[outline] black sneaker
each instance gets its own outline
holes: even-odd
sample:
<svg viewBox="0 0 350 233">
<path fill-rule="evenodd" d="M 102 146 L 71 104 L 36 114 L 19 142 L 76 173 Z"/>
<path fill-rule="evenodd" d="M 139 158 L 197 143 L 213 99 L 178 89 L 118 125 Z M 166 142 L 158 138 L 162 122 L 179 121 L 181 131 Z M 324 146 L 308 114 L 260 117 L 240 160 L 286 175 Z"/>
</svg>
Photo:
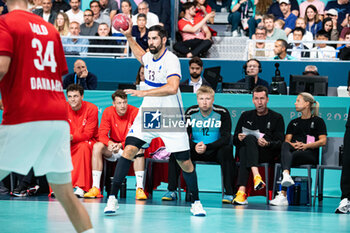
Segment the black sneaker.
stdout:
<svg viewBox="0 0 350 233">
<path fill-rule="evenodd" d="M 0 185 L 0 195 L 5 195 L 9 193 L 9 190 L 4 186 Z"/>
<path fill-rule="evenodd" d="M 27 194 L 28 196 L 32 196 L 35 195 L 40 187 L 39 185 L 34 185 L 36 186 L 31 187 L 27 190 Z"/>
</svg>

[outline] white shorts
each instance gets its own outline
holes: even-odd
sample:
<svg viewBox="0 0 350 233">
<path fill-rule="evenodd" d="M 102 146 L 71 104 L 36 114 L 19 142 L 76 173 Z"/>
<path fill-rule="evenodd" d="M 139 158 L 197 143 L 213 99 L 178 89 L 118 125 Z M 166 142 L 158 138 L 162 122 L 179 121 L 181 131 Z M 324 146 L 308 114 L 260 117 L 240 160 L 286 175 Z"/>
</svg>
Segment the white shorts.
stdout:
<svg viewBox="0 0 350 233">
<path fill-rule="evenodd" d="M 189 144 L 189 140 L 187 132 L 183 131 L 184 132 L 142 132 L 143 127 L 142 118 L 142 111 L 140 111 L 135 119 L 133 124 L 127 136 L 131 136 L 139 139 L 144 141 L 148 144 L 155 138 L 160 137 L 163 141 L 165 145 L 167 151 L 171 153 L 177 152 L 186 151 L 190 149 Z"/>
<path fill-rule="evenodd" d="M 37 122 L 32 122 L 13 125 L 0 125 L 0 170 L 11 171 L 25 175 L 26 175 L 33 166 L 36 177 L 50 173 L 70 173 L 73 168 L 71 160 L 70 145 L 70 130 L 68 122 L 62 121 L 35 121 Z"/>
</svg>

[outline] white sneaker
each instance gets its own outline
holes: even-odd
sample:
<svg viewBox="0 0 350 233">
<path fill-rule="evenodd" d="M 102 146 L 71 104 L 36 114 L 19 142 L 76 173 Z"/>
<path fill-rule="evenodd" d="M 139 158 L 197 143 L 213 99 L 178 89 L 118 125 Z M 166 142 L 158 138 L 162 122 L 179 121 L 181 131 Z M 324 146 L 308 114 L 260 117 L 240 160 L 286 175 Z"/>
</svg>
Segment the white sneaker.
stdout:
<svg viewBox="0 0 350 233">
<path fill-rule="evenodd" d="M 116 215 L 116 210 L 119 209 L 118 201 L 115 197 L 115 196 L 111 195 L 113 196 L 109 196 L 108 199 L 107 204 L 104 210 L 104 214 L 107 215 Z"/>
<path fill-rule="evenodd" d="M 79 198 L 83 198 L 85 193 L 84 190 L 83 190 L 79 187 L 78 186 L 74 188 L 74 194 Z"/>
<path fill-rule="evenodd" d="M 290 186 L 294 185 L 294 182 L 291 176 L 287 173 L 283 173 L 283 178 L 281 183 L 282 187 L 290 187 Z"/>
<path fill-rule="evenodd" d="M 203 208 L 202 203 L 201 205 L 200 201 L 196 201 L 192 204 L 191 205 L 191 210 L 190 210 L 193 215 L 196 216 L 206 216 L 206 212 Z"/>
<path fill-rule="evenodd" d="M 123 150 L 121 149 L 119 149 L 118 153 L 112 153 L 112 156 L 107 158 L 106 156 L 105 159 L 111 162 L 115 162 L 122 156 Z"/>
<path fill-rule="evenodd" d="M 232 37 L 238 37 L 239 35 L 237 30 L 233 30 L 235 31 L 232 31 Z"/>
<path fill-rule="evenodd" d="M 290 205 L 288 203 L 287 197 L 283 195 L 281 191 L 279 192 L 278 193 L 278 194 L 274 199 L 270 201 L 270 205 L 277 206 L 286 206 Z"/>
<path fill-rule="evenodd" d="M 350 212 L 350 202 L 347 198 L 343 198 L 345 199 L 342 199 L 338 207 L 335 212 L 336 213 L 342 214 L 346 214 L 346 213 Z"/>
</svg>

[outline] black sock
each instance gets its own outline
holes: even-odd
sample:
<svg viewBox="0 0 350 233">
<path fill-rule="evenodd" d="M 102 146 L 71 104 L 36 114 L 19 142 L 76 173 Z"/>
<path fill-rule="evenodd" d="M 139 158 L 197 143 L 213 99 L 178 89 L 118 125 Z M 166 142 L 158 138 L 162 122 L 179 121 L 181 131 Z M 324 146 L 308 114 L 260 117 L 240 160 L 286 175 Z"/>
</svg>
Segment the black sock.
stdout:
<svg viewBox="0 0 350 233">
<path fill-rule="evenodd" d="M 188 190 L 192 195 L 192 202 L 199 200 L 198 187 L 196 171 L 194 169 L 193 172 L 189 173 L 183 171 L 183 176 L 186 182 Z"/>
<path fill-rule="evenodd" d="M 288 187 L 286 187 L 282 186 L 281 190 L 283 191 L 287 191 Z"/>
<path fill-rule="evenodd" d="M 119 191 L 122 183 L 128 173 L 130 166 L 132 161 L 124 158 L 125 157 L 122 157 L 118 159 L 118 162 L 115 171 L 113 179 L 113 182 L 110 195 L 115 195 L 117 199 L 117 196 Z"/>
</svg>

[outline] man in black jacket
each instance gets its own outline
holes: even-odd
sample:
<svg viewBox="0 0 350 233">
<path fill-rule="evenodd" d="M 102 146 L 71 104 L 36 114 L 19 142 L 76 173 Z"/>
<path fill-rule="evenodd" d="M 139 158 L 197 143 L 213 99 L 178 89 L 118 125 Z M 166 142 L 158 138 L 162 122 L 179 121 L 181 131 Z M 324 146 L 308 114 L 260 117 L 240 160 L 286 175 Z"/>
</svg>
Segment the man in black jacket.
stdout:
<svg viewBox="0 0 350 233">
<path fill-rule="evenodd" d="M 233 199 L 234 185 L 234 170 L 233 147 L 230 142 L 231 136 L 231 119 L 229 111 L 225 108 L 221 106 L 213 104 L 215 92 L 210 86 L 201 86 L 197 92 L 197 101 L 198 105 L 191 106 L 186 112 L 186 122 L 193 122 L 187 126 L 187 130 L 190 140 L 190 144 L 191 160 L 196 161 L 207 161 L 216 162 L 221 165 L 221 168 L 223 175 L 225 194 L 222 200 L 223 203 L 231 203 Z M 170 156 L 168 175 L 168 191 L 162 198 L 162 200 L 172 200 L 176 199 L 176 195 L 175 191 L 177 186 L 177 179 L 179 175 L 180 169 L 175 160 L 174 156 Z"/>
<path fill-rule="evenodd" d="M 97 87 L 97 76 L 90 72 L 88 72 L 86 64 L 83 60 L 79 59 L 75 61 L 74 66 L 74 73 L 68 74 L 64 79 L 63 84 L 63 88 L 65 89 L 71 84 L 78 84 L 84 88 L 84 90 L 95 90 Z"/>
<path fill-rule="evenodd" d="M 33 13 L 40 16 L 46 21 L 52 24 L 54 24 L 56 17 L 57 17 L 57 13 L 52 9 L 52 4 L 51 0 L 43 0 L 42 3 L 42 9 L 36 9 Z"/>
<path fill-rule="evenodd" d="M 246 190 L 246 185 L 248 181 L 250 171 L 252 171 L 254 179 L 254 189 L 259 190 L 265 187 L 265 185 L 258 171 L 258 164 L 264 162 L 274 163 L 279 156 L 281 149 L 281 145 L 284 140 L 284 121 L 282 115 L 268 108 L 267 109 L 268 97 L 268 89 L 263 86 L 256 86 L 253 90 L 253 102 L 255 106 L 254 110 L 247 111 L 243 112 L 238 121 L 233 138 L 233 143 L 237 148 L 240 165 L 237 185 L 240 187 L 232 204 L 237 204 L 244 205 L 248 204 Z"/>
</svg>

